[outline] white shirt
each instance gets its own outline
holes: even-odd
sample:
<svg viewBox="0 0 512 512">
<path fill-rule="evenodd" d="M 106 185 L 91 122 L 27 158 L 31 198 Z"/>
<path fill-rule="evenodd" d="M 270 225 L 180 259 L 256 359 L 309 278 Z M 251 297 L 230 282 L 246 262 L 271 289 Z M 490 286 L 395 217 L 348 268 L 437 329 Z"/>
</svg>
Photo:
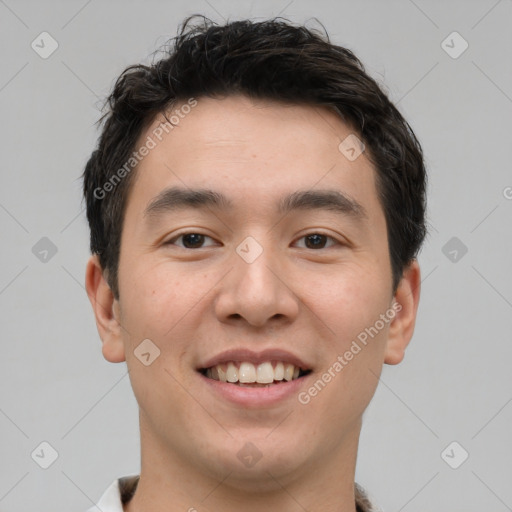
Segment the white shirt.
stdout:
<svg viewBox="0 0 512 512">
<path fill-rule="evenodd" d="M 123 512 L 123 502 L 129 501 L 135 490 L 138 481 L 139 475 L 132 475 L 114 480 L 110 486 L 105 491 L 96 505 L 88 509 L 87 512 Z"/>
</svg>

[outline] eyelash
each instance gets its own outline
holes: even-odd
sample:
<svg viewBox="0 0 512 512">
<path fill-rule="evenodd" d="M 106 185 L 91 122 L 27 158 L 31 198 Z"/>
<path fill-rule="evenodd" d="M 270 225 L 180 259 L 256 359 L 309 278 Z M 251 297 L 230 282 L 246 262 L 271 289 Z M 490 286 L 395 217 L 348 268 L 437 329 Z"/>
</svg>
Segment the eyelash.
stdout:
<svg viewBox="0 0 512 512">
<path fill-rule="evenodd" d="M 309 249 L 314 250 L 326 249 L 335 245 L 344 245 L 333 237 L 323 233 L 315 231 L 302 236 L 296 240 L 301 240 L 311 236 L 316 235 L 324 237 L 329 241 L 334 242 L 326 247 L 322 247 L 319 249 Z M 165 243 L 164 245 L 176 245 L 175 242 L 180 239 L 188 235 L 199 235 L 209 239 L 214 240 L 213 238 L 200 232 L 190 231 L 191 232 L 186 232 L 174 237 Z M 184 249 L 193 250 L 206 248 L 202 246 L 198 248 L 193 248 L 178 246 Z M 209 245 L 205 247 L 210 247 Z M 307 247 L 302 247 L 307 249 Z"/>
</svg>

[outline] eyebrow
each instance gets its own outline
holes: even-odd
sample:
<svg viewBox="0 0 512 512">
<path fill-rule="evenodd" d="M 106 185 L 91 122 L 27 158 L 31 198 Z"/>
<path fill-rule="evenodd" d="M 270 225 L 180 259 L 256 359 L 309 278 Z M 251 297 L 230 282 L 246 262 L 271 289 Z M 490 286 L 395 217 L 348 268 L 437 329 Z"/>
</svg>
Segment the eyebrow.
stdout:
<svg viewBox="0 0 512 512">
<path fill-rule="evenodd" d="M 294 210 L 327 210 L 334 211 L 358 220 L 367 219 L 368 215 L 364 207 L 353 199 L 338 191 L 330 189 L 326 190 L 312 190 L 296 191 L 281 199 L 278 204 L 278 212 L 285 215 Z M 176 187 L 172 187 L 161 191 L 148 205 L 144 211 L 144 217 L 156 217 L 161 214 L 186 208 L 207 209 L 211 208 L 228 210 L 233 208 L 233 202 L 223 194 L 209 189 L 195 189 Z"/>
</svg>

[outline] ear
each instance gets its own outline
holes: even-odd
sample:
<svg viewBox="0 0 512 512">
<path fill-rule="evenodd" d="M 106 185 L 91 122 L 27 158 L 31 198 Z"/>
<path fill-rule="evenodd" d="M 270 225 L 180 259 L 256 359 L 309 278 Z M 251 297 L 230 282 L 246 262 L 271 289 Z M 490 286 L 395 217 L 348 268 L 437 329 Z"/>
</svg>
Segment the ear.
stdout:
<svg viewBox="0 0 512 512">
<path fill-rule="evenodd" d="M 94 312 L 99 335 L 102 340 L 102 351 L 104 358 L 110 362 L 120 362 L 125 361 L 124 345 L 122 339 L 121 332 L 122 328 L 119 322 L 119 302 L 115 298 L 106 280 L 97 255 L 92 255 L 89 260 L 86 269 L 86 278 L 85 283 L 88 296 Z"/>
<path fill-rule="evenodd" d="M 413 334 L 416 318 L 417 310 L 419 302 L 421 281 L 420 270 L 417 260 L 413 260 L 405 269 L 394 296 L 394 302 L 392 307 L 396 314 L 390 324 L 384 362 L 387 364 L 394 365 L 400 363 L 403 359 L 405 354 L 405 350 L 409 343 Z"/>
</svg>

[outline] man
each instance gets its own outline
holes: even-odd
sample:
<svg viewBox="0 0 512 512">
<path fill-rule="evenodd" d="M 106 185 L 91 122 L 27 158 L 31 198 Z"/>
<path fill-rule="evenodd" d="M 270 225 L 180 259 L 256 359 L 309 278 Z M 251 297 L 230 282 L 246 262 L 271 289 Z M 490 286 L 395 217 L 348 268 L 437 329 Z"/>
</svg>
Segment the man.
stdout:
<svg viewBox="0 0 512 512">
<path fill-rule="evenodd" d="M 194 25 L 187 19 L 170 52 L 153 66 L 131 66 L 120 76 L 111 95 L 101 138 L 84 171 L 84 190 L 91 233 L 91 257 L 86 270 L 86 285 L 107 361 L 126 362 L 140 411 L 141 475 L 116 480 L 93 509 L 105 512 L 249 511 L 307 511 L 350 512 L 372 509 L 362 490 L 353 482 L 362 416 L 375 391 L 383 364 L 399 364 L 413 333 L 420 288 L 420 273 L 416 257 L 425 235 L 425 171 L 421 147 L 407 123 L 350 51 L 331 44 L 319 34 L 277 19 L 263 22 L 238 21 L 219 26 L 207 21 Z"/>
</svg>

